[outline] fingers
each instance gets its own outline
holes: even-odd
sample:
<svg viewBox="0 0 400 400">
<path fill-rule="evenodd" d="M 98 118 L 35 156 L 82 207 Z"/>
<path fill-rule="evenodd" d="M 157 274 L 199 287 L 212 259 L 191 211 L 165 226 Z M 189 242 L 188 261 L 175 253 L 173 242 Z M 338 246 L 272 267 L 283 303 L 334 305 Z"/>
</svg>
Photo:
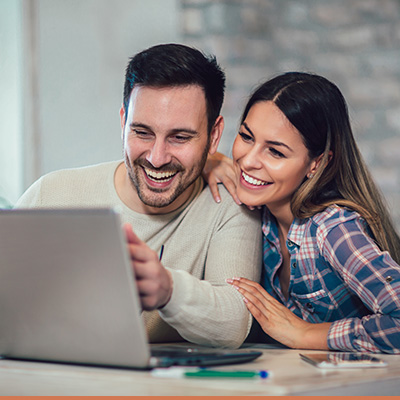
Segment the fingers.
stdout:
<svg viewBox="0 0 400 400">
<path fill-rule="evenodd" d="M 221 199 L 218 187 L 217 181 L 214 179 L 210 179 L 208 183 L 210 190 L 214 199 L 216 203 L 220 203 L 221 201 Z"/>
<path fill-rule="evenodd" d="M 240 292 L 243 297 L 243 299 L 248 306 L 250 301 L 258 309 L 263 313 L 265 313 L 267 309 L 271 310 L 278 302 L 271 296 L 270 296 L 262 286 L 256 282 L 249 280 L 245 278 L 235 278 L 231 279 L 227 279 L 227 283 L 231 284 L 235 288 Z"/>
<path fill-rule="evenodd" d="M 268 321 L 268 316 L 264 307 L 263 308 L 263 309 L 258 308 L 255 304 L 245 297 L 243 299 L 245 303 L 248 310 L 259 323 L 262 328 L 266 331 L 265 326 L 265 325 Z"/>
<path fill-rule="evenodd" d="M 144 244 L 128 244 L 128 248 L 131 258 L 132 261 L 139 262 L 150 262 L 159 264 L 158 254 L 146 245 Z"/>
<path fill-rule="evenodd" d="M 276 312 L 276 300 L 265 291 L 260 284 L 245 278 L 233 278 L 226 281 L 237 289 L 239 293 L 243 296 L 243 300 L 248 310 L 258 322 L 265 333 L 278 340 L 279 340 L 279 335 L 274 335 L 274 333 L 271 329 L 274 325 L 274 320 Z"/>
<path fill-rule="evenodd" d="M 237 278 L 227 279 L 227 283 L 231 284 L 232 286 L 240 288 L 248 292 L 253 293 L 253 294 L 258 293 L 263 297 L 267 298 L 272 298 L 259 283 L 250 280 L 246 278 L 240 277 L 242 278 Z"/>
<path fill-rule="evenodd" d="M 141 301 L 142 307 L 145 310 L 151 310 L 164 307 L 169 301 L 171 297 L 173 288 L 173 280 L 170 272 L 159 264 L 157 269 L 148 263 L 139 263 L 135 262 L 135 271 L 137 275 L 137 286 Z"/>
<path fill-rule="evenodd" d="M 123 227 L 128 244 L 128 250 L 132 261 L 154 261 L 158 260 L 158 256 L 155 251 L 152 250 L 145 242 L 141 241 L 137 235 L 134 232 L 130 224 L 124 224 Z"/>
<path fill-rule="evenodd" d="M 126 237 L 128 250 L 132 264 L 132 268 L 135 276 L 142 307 L 145 310 L 151 310 L 165 306 L 168 302 L 172 294 L 173 282 L 170 272 L 162 266 L 157 253 L 153 250 L 134 233 L 130 224 L 125 224 L 123 227 Z"/>
<path fill-rule="evenodd" d="M 250 206 L 246 205 L 248 209 L 252 211 L 256 209 L 261 210 L 262 208 L 262 206 Z"/>
<path fill-rule="evenodd" d="M 235 278 L 233 279 L 227 279 L 227 282 L 237 289 L 242 296 L 243 296 L 243 300 L 248 310 L 259 323 L 263 330 L 268 334 L 267 326 L 269 313 L 268 301 L 264 294 L 269 296 L 263 288 L 257 283 L 244 278 Z"/>
<path fill-rule="evenodd" d="M 225 182 L 222 182 L 223 184 L 234 200 L 238 205 L 241 205 L 242 203 L 238 197 L 236 193 L 236 185 L 232 180 L 225 178 Z M 210 178 L 208 184 L 213 197 L 216 202 L 219 203 L 221 202 L 221 199 L 218 186 L 218 183 L 222 183 L 218 180 L 213 178 Z"/>
<path fill-rule="evenodd" d="M 232 159 L 220 153 L 216 153 L 213 155 L 209 155 L 208 157 L 202 173 L 203 177 L 209 186 L 213 197 L 218 204 L 221 200 L 221 199 L 218 187 L 218 183 L 222 183 L 226 188 L 236 203 L 240 205 L 241 203 L 236 193 L 236 176 Z"/>
<path fill-rule="evenodd" d="M 234 200 L 238 205 L 241 205 L 242 203 L 238 197 L 236 191 L 236 185 L 234 181 L 226 179 L 224 183 L 223 183 L 226 188 Z"/>
<path fill-rule="evenodd" d="M 235 287 L 242 296 L 247 308 L 258 322 L 265 333 L 287 346 L 293 348 L 326 349 L 327 335 L 330 324 L 312 324 L 304 320 L 296 315 L 288 308 L 266 292 L 261 285 L 245 278 L 233 278 L 226 281 Z M 310 330 L 313 334 L 316 331 L 317 336 L 313 335 L 310 340 Z"/>
<path fill-rule="evenodd" d="M 136 234 L 135 234 L 131 225 L 127 223 L 126 222 L 123 226 L 123 229 L 128 243 L 137 244 L 141 243 L 141 241 Z"/>
</svg>

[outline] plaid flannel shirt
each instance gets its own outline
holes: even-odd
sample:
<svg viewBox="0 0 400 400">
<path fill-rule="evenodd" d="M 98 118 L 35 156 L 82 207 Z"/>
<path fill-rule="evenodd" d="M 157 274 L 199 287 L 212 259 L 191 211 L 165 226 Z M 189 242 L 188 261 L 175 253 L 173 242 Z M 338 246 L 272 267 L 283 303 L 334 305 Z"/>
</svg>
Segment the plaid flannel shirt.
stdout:
<svg viewBox="0 0 400 400">
<path fill-rule="evenodd" d="M 291 271 L 288 300 L 283 296 L 277 272 L 282 262 L 277 224 L 274 218 L 266 208 L 263 219 L 264 263 L 262 282 L 265 289 L 295 314 L 304 320 L 313 323 L 332 322 L 327 339 L 328 346 L 331 350 L 400 353 L 400 267 L 387 252 L 382 252 L 368 234 L 367 225 L 358 213 L 338 206 L 332 206 L 308 219 L 295 219 L 291 226 L 286 244 L 290 254 Z"/>
</svg>

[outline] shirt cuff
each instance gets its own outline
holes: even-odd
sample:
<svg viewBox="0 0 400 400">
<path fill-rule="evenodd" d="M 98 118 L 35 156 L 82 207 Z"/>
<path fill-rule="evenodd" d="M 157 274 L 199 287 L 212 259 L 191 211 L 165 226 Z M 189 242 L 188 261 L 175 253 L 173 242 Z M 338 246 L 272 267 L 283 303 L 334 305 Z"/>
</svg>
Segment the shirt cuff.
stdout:
<svg viewBox="0 0 400 400">
<path fill-rule="evenodd" d="M 332 323 L 330 328 L 328 332 L 328 348 L 331 350 L 349 350 L 353 349 L 350 336 L 353 334 L 353 324 L 351 319 L 344 319 L 342 320 L 336 321 Z"/>
<path fill-rule="evenodd" d="M 360 319 L 358 318 L 350 318 L 333 322 L 328 332 L 328 347 L 330 350 L 351 351 L 356 351 L 379 352 L 379 349 L 373 344 Z"/>
</svg>

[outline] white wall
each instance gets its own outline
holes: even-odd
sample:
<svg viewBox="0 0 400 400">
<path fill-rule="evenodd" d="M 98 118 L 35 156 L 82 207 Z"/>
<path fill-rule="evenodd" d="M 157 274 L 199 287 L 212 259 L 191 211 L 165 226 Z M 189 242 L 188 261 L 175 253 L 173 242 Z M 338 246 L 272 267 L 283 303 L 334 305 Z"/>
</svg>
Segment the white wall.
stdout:
<svg viewBox="0 0 400 400">
<path fill-rule="evenodd" d="M 1 168 L 0 182 L 13 203 L 26 187 L 42 174 L 58 169 L 91 164 L 123 157 L 120 134 L 119 111 L 122 100 L 125 67 L 130 57 L 137 52 L 154 44 L 179 41 L 178 0 L 0 0 L 0 34 L 8 27 L 8 36 L 17 36 L 0 40 L 0 63 L 6 50 L 11 66 L 8 75 L 6 93 L 2 93 L 0 108 L 3 114 L 5 104 L 14 109 L 5 123 L 0 120 Z M 22 96 L 24 103 L 24 119 L 22 128 L 18 102 Z M 19 73 L 22 64 L 24 68 L 24 90 L 21 95 Z M 23 31 L 23 59 L 18 58 L 21 48 L 17 39 Z M 20 137 L 23 129 L 23 157 L 19 154 L 21 148 Z M 8 141 L 4 151 L 4 140 Z M 3 91 L 3 77 L 0 85 Z M 21 178 L 21 168 L 25 174 Z M 7 152 L 7 159 L 2 155 Z"/>
<path fill-rule="evenodd" d="M 125 68 L 129 57 L 138 51 L 158 42 L 177 41 L 177 14 L 174 0 L 132 0 L 42 0 L 39 4 L 39 19 L 40 89 L 42 145 L 42 172 L 72 166 L 84 165 L 122 157 L 119 124 L 119 109 L 121 104 Z"/>
<path fill-rule="evenodd" d="M 8 203 L 14 202 L 18 197 L 22 189 L 22 160 L 21 143 L 22 127 L 21 66 L 22 54 L 21 43 L 22 39 L 21 34 L 21 5 L 19 0 L 1 0 L 0 3 L 0 207 L 4 206 Z"/>
</svg>

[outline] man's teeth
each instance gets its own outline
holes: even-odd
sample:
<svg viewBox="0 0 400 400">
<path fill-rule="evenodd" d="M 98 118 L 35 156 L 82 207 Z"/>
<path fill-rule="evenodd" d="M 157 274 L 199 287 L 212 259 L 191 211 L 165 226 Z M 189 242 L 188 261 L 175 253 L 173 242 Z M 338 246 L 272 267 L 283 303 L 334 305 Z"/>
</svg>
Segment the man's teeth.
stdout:
<svg viewBox="0 0 400 400">
<path fill-rule="evenodd" d="M 251 177 L 243 172 L 242 171 L 242 175 L 245 181 L 253 185 L 260 186 L 267 185 L 268 183 L 264 181 L 259 180 Z"/>
<path fill-rule="evenodd" d="M 146 167 L 145 169 L 146 175 L 151 179 L 158 182 L 163 182 L 167 181 L 173 176 L 177 173 L 175 172 L 159 172 L 147 169 Z"/>
</svg>

